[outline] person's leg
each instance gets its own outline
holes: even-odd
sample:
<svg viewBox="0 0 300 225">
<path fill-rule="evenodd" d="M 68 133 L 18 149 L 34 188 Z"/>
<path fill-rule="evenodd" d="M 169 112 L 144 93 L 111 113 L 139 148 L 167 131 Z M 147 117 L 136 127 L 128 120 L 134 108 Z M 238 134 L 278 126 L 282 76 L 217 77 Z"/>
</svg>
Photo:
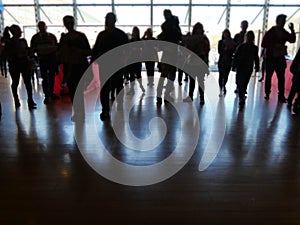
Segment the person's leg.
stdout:
<svg viewBox="0 0 300 225">
<path fill-rule="evenodd" d="M 34 109 L 36 108 L 36 104 L 33 100 L 32 86 L 31 81 L 31 76 L 30 72 L 31 72 L 28 68 L 27 64 L 25 63 L 21 65 L 20 65 L 22 77 L 26 88 L 28 99 L 28 101 L 27 99 L 29 109 Z"/>
<path fill-rule="evenodd" d="M 281 102 L 286 102 L 285 93 L 285 75 L 286 61 L 284 57 L 280 59 L 279 58 L 275 66 L 275 70 L 278 80 L 278 100 Z"/>
<path fill-rule="evenodd" d="M 176 77 L 176 69 L 177 71 L 176 67 L 170 65 L 166 65 L 168 66 L 167 69 L 168 73 L 167 78 L 168 78 L 166 86 L 165 97 L 166 100 L 172 101 L 174 100 L 173 97 L 170 96 L 171 92 L 174 88 L 174 81 Z"/>
<path fill-rule="evenodd" d="M 11 77 L 12 81 L 11 88 L 16 108 L 20 107 L 20 102 L 18 96 L 18 91 L 17 91 L 19 83 L 20 77 L 20 73 L 19 66 L 11 63 L 9 66 L 9 70 Z"/>
<path fill-rule="evenodd" d="M 141 72 L 142 68 L 142 63 L 136 63 L 135 68 L 135 70 L 136 78 L 143 93 L 144 91 L 145 93 L 145 88 L 143 87 L 142 80 Z"/>
<path fill-rule="evenodd" d="M 147 73 L 148 81 L 148 85 L 151 86 L 153 85 L 154 81 L 154 72 L 155 62 L 145 62 Z"/>
<path fill-rule="evenodd" d="M 58 70 L 57 65 L 55 62 L 50 62 L 52 63 L 49 63 L 49 91 L 50 94 L 52 99 L 59 99 L 59 95 L 58 97 L 54 92 L 55 77 Z"/>
<path fill-rule="evenodd" d="M 225 95 L 227 91 L 226 86 L 228 79 L 228 77 L 230 73 L 231 69 L 231 65 L 227 65 L 227 66 L 224 71 L 223 78 L 223 91 Z"/>
<path fill-rule="evenodd" d="M 223 86 L 224 80 L 223 82 L 224 78 L 224 74 L 223 71 L 221 67 L 219 67 L 218 71 L 219 69 L 219 77 L 218 81 L 220 92 L 219 96 L 222 96 L 223 94 L 223 88 L 224 84 Z"/>
<path fill-rule="evenodd" d="M 40 62 L 40 69 L 42 80 L 42 87 L 45 98 L 44 99 L 44 104 L 48 104 L 49 102 L 50 95 L 49 88 L 49 75 L 48 64 L 44 62 Z"/>
<path fill-rule="evenodd" d="M 182 83 L 183 71 L 180 69 L 179 68 L 177 73 L 178 77 L 178 82 L 181 87 Z"/>
<path fill-rule="evenodd" d="M 266 70 L 265 87 L 265 99 L 268 100 L 269 98 L 269 97 L 271 90 L 271 84 L 272 76 L 275 70 L 274 63 L 272 59 L 273 58 L 266 58 Z"/>
</svg>

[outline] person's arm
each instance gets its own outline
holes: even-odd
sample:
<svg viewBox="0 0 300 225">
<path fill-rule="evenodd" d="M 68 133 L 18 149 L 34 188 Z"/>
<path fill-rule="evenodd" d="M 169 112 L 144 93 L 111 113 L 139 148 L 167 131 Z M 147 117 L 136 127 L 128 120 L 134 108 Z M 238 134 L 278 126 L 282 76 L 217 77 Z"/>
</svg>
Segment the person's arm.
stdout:
<svg viewBox="0 0 300 225">
<path fill-rule="evenodd" d="M 291 32 L 292 33 L 290 33 L 286 31 L 286 41 L 290 42 L 291 43 L 295 43 L 296 39 L 296 35 L 294 30 L 294 26 L 293 23 L 289 23 L 289 28 Z"/>
</svg>

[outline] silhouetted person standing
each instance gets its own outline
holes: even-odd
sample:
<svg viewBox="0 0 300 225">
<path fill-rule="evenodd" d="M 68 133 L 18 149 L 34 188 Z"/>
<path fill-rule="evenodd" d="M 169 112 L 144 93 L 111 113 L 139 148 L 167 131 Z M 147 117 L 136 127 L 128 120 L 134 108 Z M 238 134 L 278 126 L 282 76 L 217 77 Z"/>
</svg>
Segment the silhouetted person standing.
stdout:
<svg viewBox="0 0 300 225">
<path fill-rule="evenodd" d="M 255 65 L 255 72 L 259 72 L 259 63 L 258 48 L 254 43 L 255 36 L 253 31 L 248 31 L 246 34 L 246 39 L 244 43 L 238 46 L 234 55 L 233 65 L 236 69 L 237 82 L 239 89 L 238 88 L 239 100 L 239 104 L 242 108 L 243 107 L 245 103 L 245 96 L 247 88 L 251 75 L 253 71 L 254 63 Z"/>
<path fill-rule="evenodd" d="M 7 58 L 6 43 L 8 39 L 9 41 L 10 36 L 9 31 L 9 27 L 6 27 L 3 32 L 3 36 L 1 37 L 0 56 L 0 61 L 1 73 L 3 77 L 4 75 L 6 79 L 7 77 Z"/>
<path fill-rule="evenodd" d="M 148 81 L 148 86 L 153 86 L 154 84 L 154 79 L 155 65 L 155 61 L 146 61 L 145 64 L 147 73 Z M 158 60 L 157 49 L 153 48 L 148 48 L 146 44 L 144 47 L 143 45 L 143 53 L 146 54 L 151 55 L 157 62 Z M 142 38 L 144 40 L 155 40 L 157 39 L 153 37 L 153 32 L 151 28 L 148 28 L 145 32 Z"/>
<path fill-rule="evenodd" d="M 166 41 L 177 44 L 179 44 L 180 40 L 181 40 L 182 36 L 181 30 L 179 26 L 179 22 L 178 17 L 177 17 L 173 15 L 172 14 L 171 10 L 165 8 L 164 13 L 165 21 L 161 26 L 162 31 L 160 35 L 158 37 L 159 40 Z M 176 75 L 176 67 L 163 63 L 161 65 L 161 70 L 162 70 L 157 89 L 157 103 L 160 104 L 162 103 L 162 91 L 165 78 L 167 78 L 167 83 L 165 92 L 164 96 L 165 100 L 169 101 L 173 101 L 174 100 L 170 95 L 171 90 L 172 90 L 174 85 L 173 83 L 175 79 Z M 178 53 L 173 51 L 169 49 L 163 49 L 162 62 L 164 58 L 173 57 Z"/>
<path fill-rule="evenodd" d="M 54 82 L 55 74 L 58 70 L 58 66 L 56 57 L 58 42 L 57 44 L 57 39 L 54 34 L 47 32 L 47 28 L 45 22 L 41 21 L 37 24 L 39 32 L 32 37 L 31 42 L 31 46 L 32 52 L 37 54 L 39 65 L 42 78 L 42 84 L 44 95 L 45 95 L 44 104 L 48 104 L 50 98 L 55 99 L 59 99 L 59 97 L 53 93 L 54 91 Z"/>
<path fill-rule="evenodd" d="M 28 98 L 27 103 L 29 109 L 35 109 L 37 104 L 33 101 L 32 90 L 31 79 L 29 59 L 29 48 L 26 39 L 21 38 L 22 33 L 21 28 L 17 25 L 13 25 L 9 27 L 9 31 L 11 32 L 12 36 L 6 43 L 6 47 L 9 67 L 9 71 L 12 79 L 11 87 L 13 95 L 16 109 L 21 106 L 18 95 L 18 87 L 21 74 L 26 88 Z"/>
<path fill-rule="evenodd" d="M 248 21 L 246 20 L 244 20 L 242 21 L 240 26 L 241 30 L 239 33 L 235 34 L 234 38 L 235 44 L 236 49 L 240 44 L 244 43 L 245 39 L 245 37 L 248 27 Z M 237 78 L 236 79 L 236 90 L 233 92 L 238 93 L 238 89 Z"/>
<path fill-rule="evenodd" d="M 296 40 L 296 36 L 294 31 L 294 27 L 293 22 L 289 24 L 290 33 L 283 28 L 286 22 L 286 15 L 281 14 L 276 17 L 276 25 L 271 28 L 271 29 L 267 31 L 263 38 L 261 46 L 266 49 L 266 67 L 265 90 L 265 99 L 268 101 L 271 90 L 271 79 L 275 70 L 278 80 L 278 102 L 287 102 L 284 94 L 285 84 L 285 74 L 286 62 L 285 55 L 287 54 L 287 50 L 285 44 L 287 42 L 294 43 Z"/>
<path fill-rule="evenodd" d="M 218 48 L 219 58 L 218 62 L 219 78 L 220 96 L 225 95 L 227 90 L 226 89 L 226 85 L 231 68 L 232 64 L 232 60 L 235 49 L 235 43 L 233 39 L 231 38 L 231 34 L 229 30 L 225 29 L 222 34 L 222 38 L 218 43 Z"/>
<path fill-rule="evenodd" d="M 142 62 L 137 62 L 127 66 L 128 72 L 129 70 L 130 82 L 130 89 L 128 93 L 129 94 L 134 94 L 135 80 L 137 80 L 142 91 L 143 92 L 145 92 L 145 90 L 142 84 L 141 76 L 142 66 Z M 133 60 L 139 61 L 141 58 L 142 50 L 142 46 L 137 43 L 140 41 L 141 41 L 139 28 L 135 26 L 132 31 L 131 38 L 129 41 L 130 42 L 137 42 L 136 47 L 134 47 L 132 48 L 130 54 L 129 52 L 129 57 L 132 61 Z"/>
<path fill-rule="evenodd" d="M 210 43 L 208 38 L 207 37 L 204 33 L 204 29 L 202 24 L 198 22 L 194 25 L 193 29 L 192 34 L 191 36 L 186 36 L 182 38 L 182 42 L 192 51 L 204 61 L 208 67 L 209 59 Z M 199 72 L 194 79 L 190 76 L 189 92 L 189 96 L 182 101 L 187 102 L 193 101 L 193 95 L 195 87 L 195 79 L 197 79 L 199 88 L 198 89 L 200 97 L 200 105 L 204 105 L 205 103 L 204 92 L 204 79 L 205 75 L 201 71 L 201 66 L 203 65 L 197 65 L 197 63 L 195 62 L 189 62 L 188 66 L 196 68 Z"/>
<path fill-rule="evenodd" d="M 293 75 L 292 84 L 287 101 L 288 101 L 288 108 L 291 108 L 293 105 L 293 111 L 294 113 L 298 113 L 299 112 L 300 102 L 300 49 L 298 49 L 298 51 L 290 67 L 290 71 L 291 71 Z M 294 96 L 295 98 L 296 92 L 298 96 L 297 97 L 294 101 Z M 294 102 L 293 104 L 293 100 Z"/>
<path fill-rule="evenodd" d="M 63 18 L 63 23 L 68 31 L 67 33 L 62 35 L 59 44 L 59 50 L 64 62 L 64 74 L 67 85 L 69 90 L 69 94 L 73 105 L 73 112 L 72 121 L 79 121 L 83 119 L 85 114 L 84 109 L 84 91 L 82 87 L 77 93 L 79 103 L 75 105 L 78 107 L 74 107 L 74 99 L 76 90 L 78 86 L 79 82 L 89 65 L 87 58 L 91 53 L 90 45 L 87 38 L 85 34 L 74 29 L 75 21 L 74 17 L 68 15 Z"/>
<path fill-rule="evenodd" d="M 114 13 L 108 13 L 105 18 L 105 30 L 100 32 L 97 37 L 94 47 L 92 51 L 92 55 L 94 60 L 109 51 L 115 48 L 124 44 L 128 43 L 128 38 L 126 34 L 121 30 L 115 27 L 116 17 Z M 123 98 L 120 93 L 123 88 L 123 70 L 118 71 L 111 77 L 105 83 L 101 81 L 101 67 L 99 68 L 100 74 L 101 88 L 100 95 L 100 99 L 102 106 L 102 111 L 100 115 L 100 118 L 102 121 L 110 119 L 110 115 L 109 92 L 110 94 L 112 84 L 116 86 L 118 98 L 117 99 L 118 104 L 122 104 Z M 115 60 L 122 60 L 120 55 L 120 58 Z"/>
</svg>

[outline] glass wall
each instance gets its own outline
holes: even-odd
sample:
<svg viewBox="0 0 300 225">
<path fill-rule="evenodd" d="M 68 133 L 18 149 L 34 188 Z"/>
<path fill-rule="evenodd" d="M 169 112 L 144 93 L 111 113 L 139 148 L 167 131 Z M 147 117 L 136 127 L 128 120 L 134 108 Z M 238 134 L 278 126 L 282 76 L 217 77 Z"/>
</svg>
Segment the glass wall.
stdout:
<svg viewBox="0 0 300 225">
<path fill-rule="evenodd" d="M 180 22 L 181 29 L 184 34 L 192 30 L 192 26 L 197 22 L 201 22 L 204 26 L 205 31 L 210 40 L 212 52 L 216 52 L 217 43 L 221 36 L 222 31 L 226 28 L 227 8 L 228 0 L 132 0 L 76 0 L 77 8 L 74 10 L 73 0 L 39 0 L 40 6 L 36 7 L 39 11 L 40 20 L 45 21 L 48 26 L 48 31 L 52 30 L 58 37 L 66 30 L 62 25 L 62 18 L 66 15 L 73 15 L 76 10 L 78 29 L 86 33 L 92 46 L 98 33 L 104 29 L 105 14 L 114 10 L 117 15 L 117 25 L 127 33 L 131 33 L 133 26 L 138 26 L 142 35 L 147 28 L 152 26 L 154 33 L 156 37 L 161 31 L 160 25 L 164 22 L 163 10 L 167 8 L 171 10 L 173 14 L 177 16 Z M 229 23 L 229 28 L 233 36 L 240 31 L 240 22 L 246 19 L 249 23 L 249 30 L 253 30 L 256 35 L 256 42 L 259 46 L 260 44 L 264 18 L 264 6 L 265 0 L 231 0 Z M 12 24 L 19 24 L 23 29 L 26 40 L 30 38 L 36 31 L 36 26 L 37 20 L 35 12 L 34 0 L 2 0 L 4 5 L 3 16 L 4 18 L 3 25 L 8 26 Z M 296 31 L 299 32 L 300 26 L 300 4 L 299 0 L 270 0 L 268 21 L 267 25 L 268 29 L 273 26 L 277 15 L 282 13 L 287 15 L 289 22 L 294 22 Z M 288 45 L 289 55 L 293 56 L 300 43 L 298 40 L 296 44 Z"/>
</svg>

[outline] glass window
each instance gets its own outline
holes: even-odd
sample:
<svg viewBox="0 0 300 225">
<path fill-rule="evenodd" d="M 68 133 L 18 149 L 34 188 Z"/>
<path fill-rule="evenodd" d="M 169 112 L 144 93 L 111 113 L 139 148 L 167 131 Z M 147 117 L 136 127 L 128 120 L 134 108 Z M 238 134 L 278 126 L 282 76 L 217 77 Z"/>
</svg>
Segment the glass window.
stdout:
<svg viewBox="0 0 300 225">
<path fill-rule="evenodd" d="M 227 4 L 227 0 L 192 0 L 192 3 L 195 4 Z"/>
<path fill-rule="evenodd" d="M 28 25 L 36 24 L 35 19 L 35 15 L 34 8 L 29 6 L 25 7 L 26 6 L 22 7 L 6 7 L 6 9 L 3 13 L 4 19 L 4 26 L 9 26 L 13 24 L 17 24 L 21 26 Z"/>
<path fill-rule="evenodd" d="M 149 0 L 114 0 L 114 3 L 117 4 L 149 4 L 152 2 Z"/>
<path fill-rule="evenodd" d="M 2 0 L 2 3 L 5 4 L 10 4 L 12 5 L 17 4 L 15 5 L 20 4 L 34 4 L 34 1 L 32 0 L 13 0 L 15 1 L 9 0 Z"/>
<path fill-rule="evenodd" d="M 246 4 L 264 4 L 265 2 L 265 0 L 231 0 L 231 4 L 237 4 L 241 5 Z"/>
<path fill-rule="evenodd" d="M 126 25 L 130 26 L 139 25 L 150 25 L 150 7 L 144 6 L 119 6 L 115 7 L 117 18 L 117 25 Z"/>
<path fill-rule="evenodd" d="M 248 21 L 248 30 L 250 30 L 257 31 L 262 29 L 263 14 L 262 7 L 240 7 L 236 6 L 238 7 L 231 7 L 230 24 L 230 30 L 233 36 L 241 30 L 240 25 L 241 25 L 241 21 L 246 20 Z"/>
<path fill-rule="evenodd" d="M 94 4 L 111 4 L 112 2 L 112 0 L 77 0 L 77 4 L 91 4 L 89 3 Z"/>
<path fill-rule="evenodd" d="M 180 24 L 180 26 L 187 25 L 188 25 L 188 7 L 182 6 L 154 6 L 153 9 L 153 24 L 156 25 L 160 25 L 165 21 L 164 17 L 163 12 L 165 9 L 170 9 L 173 15 L 178 17 Z"/>
<path fill-rule="evenodd" d="M 300 19 L 300 12 L 298 7 L 270 7 L 269 11 L 268 28 L 273 27 L 271 26 L 275 25 L 277 15 L 282 14 L 283 14 L 287 15 L 287 19 L 289 19 L 293 14 L 293 17 L 287 22 L 293 22 L 298 24 Z M 297 12 L 296 13 L 296 14 L 293 13 Z M 297 29 L 296 26 L 295 28 Z M 287 26 L 286 27 L 287 29 Z"/>
<path fill-rule="evenodd" d="M 41 13 L 40 11 L 41 20 L 45 21 L 47 25 L 48 24 L 51 25 L 51 24 L 56 25 L 63 25 L 63 17 L 66 15 L 73 15 L 73 11 L 72 7 L 66 6 L 45 6 L 41 7 Z"/>
<path fill-rule="evenodd" d="M 169 5 L 176 4 L 189 4 L 189 0 L 153 0 L 153 4 L 171 4 Z"/>
<path fill-rule="evenodd" d="M 294 4 L 298 4 L 299 6 L 299 0 L 292 0 L 282 1 L 274 0 L 270 0 L 270 4 L 278 5 L 285 4 L 283 5 Z"/>
<path fill-rule="evenodd" d="M 39 0 L 39 3 L 42 4 L 72 4 L 73 2 L 73 0 Z"/>
<path fill-rule="evenodd" d="M 78 9 L 78 19 L 77 24 L 80 25 L 85 25 L 83 24 L 90 25 L 104 25 L 105 21 L 105 15 L 109 12 L 111 12 L 112 8 L 109 6 L 79 6 Z"/>
</svg>

